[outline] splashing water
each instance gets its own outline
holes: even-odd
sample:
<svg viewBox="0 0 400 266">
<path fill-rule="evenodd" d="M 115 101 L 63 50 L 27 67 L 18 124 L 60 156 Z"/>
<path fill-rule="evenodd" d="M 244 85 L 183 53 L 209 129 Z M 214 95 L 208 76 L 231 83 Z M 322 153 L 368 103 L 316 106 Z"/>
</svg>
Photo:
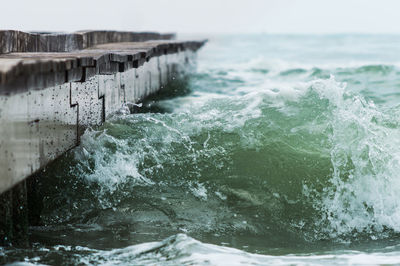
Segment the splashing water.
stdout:
<svg viewBox="0 0 400 266">
<path fill-rule="evenodd" d="M 255 35 L 251 36 L 226 36 L 213 39 L 200 55 L 198 73 L 185 80 L 175 81 L 161 95 L 151 98 L 140 106 L 128 105 L 99 128 L 88 129 L 81 139 L 81 145 L 50 166 L 40 177 L 46 185 L 45 204 L 41 218 L 44 226 L 32 227 L 33 248 L 23 251 L 10 248 L 0 250 L 6 262 L 21 261 L 22 256 L 28 263 L 135 264 L 164 265 L 223 264 L 229 261 L 231 265 L 300 264 L 331 264 L 400 263 L 400 209 L 400 94 L 398 90 L 400 79 L 400 36 L 289 36 Z M 127 109 L 134 109 L 140 112 L 132 114 Z"/>
</svg>

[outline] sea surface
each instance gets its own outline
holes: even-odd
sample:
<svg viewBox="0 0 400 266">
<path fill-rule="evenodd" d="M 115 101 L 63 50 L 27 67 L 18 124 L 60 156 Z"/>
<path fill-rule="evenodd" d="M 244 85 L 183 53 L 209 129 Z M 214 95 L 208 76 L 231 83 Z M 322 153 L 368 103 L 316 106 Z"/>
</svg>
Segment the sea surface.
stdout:
<svg viewBox="0 0 400 266">
<path fill-rule="evenodd" d="M 0 263 L 59 265 L 63 264 L 150 265 L 283 265 L 400 264 L 400 35 L 258 35 L 211 36 L 206 46 L 198 53 L 198 71 L 185 78 L 177 78 L 159 94 L 128 112 L 126 108 L 111 118 L 101 127 L 88 129 L 82 137 L 80 146 L 68 153 L 42 172 L 44 202 L 41 224 L 30 227 L 32 248 L 0 247 Z"/>
</svg>

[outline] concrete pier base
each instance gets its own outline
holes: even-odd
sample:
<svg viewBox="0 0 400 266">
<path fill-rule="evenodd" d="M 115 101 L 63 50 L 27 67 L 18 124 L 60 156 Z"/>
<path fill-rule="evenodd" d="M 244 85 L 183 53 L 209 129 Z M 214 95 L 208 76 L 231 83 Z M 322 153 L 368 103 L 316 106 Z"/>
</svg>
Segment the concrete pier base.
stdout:
<svg viewBox="0 0 400 266">
<path fill-rule="evenodd" d="M 171 81 L 194 70 L 197 51 L 206 41 L 176 41 L 168 40 L 175 36 L 166 34 L 98 31 L 80 32 L 72 34 L 34 34 L 11 31 L 0 31 L 0 244 L 5 245 L 12 242 L 20 246 L 28 245 L 28 224 L 40 224 L 40 210 L 41 198 L 37 179 L 28 177 L 33 175 L 67 151 L 79 144 L 79 138 L 89 126 L 101 125 L 107 118 L 127 103 L 138 103 L 150 95 L 160 91 Z"/>
<path fill-rule="evenodd" d="M 0 195 L 0 245 L 3 246 L 10 245 L 13 238 L 13 216 L 12 218 L 13 210 L 12 191 L 10 190 Z"/>
<path fill-rule="evenodd" d="M 30 227 L 31 226 L 37 226 L 41 225 L 40 215 L 43 208 L 42 184 L 40 181 L 39 177 L 35 175 L 32 176 L 26 179 L 27 197 L 28 219 Z"/>
<path fill-rule="evenodd" d="M 28 228 L 29 224 L 28 219 L 28 211 L 27 194 L 26 179 L 15 186 L 12 190 L 12 211 L 13 233 L 12 238 L 13 244 L 19 246 L 24 247 L 29 245 L 28 236 Z"/>
<path fill-rule="evenodd" d="M 28 217 L 27 189 L 26 185 L 26 181 L 24 180 L 5 193 L 3 193 L 0 197 L 0 245 L 11 245 L 23 247 L 29 246 L 28 235 L 28 228 L 29 224 Z"/>
</svg>

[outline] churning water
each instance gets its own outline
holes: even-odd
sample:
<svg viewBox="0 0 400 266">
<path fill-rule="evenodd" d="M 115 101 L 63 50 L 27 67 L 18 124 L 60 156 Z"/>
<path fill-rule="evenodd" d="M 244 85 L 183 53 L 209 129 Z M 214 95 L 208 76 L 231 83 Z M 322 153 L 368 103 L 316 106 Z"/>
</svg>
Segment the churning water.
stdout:
<svg viewBox="0 0 400 266">
<path fill-rule="evenodd" d="M 45 182 L 42 225 L 31 227 L 33 245 L 30 249 L 0 248 L 1 262 L 21 262 L 29 264 L 81 264 L 186 265 L 209 264 L 213 265 L 316 264 L 400 264 L 400 36 L 338 35 L 324 36 L 242 35 L 212 38 L 199 54 L 198 72 L 183 80 L 177 80 L 156 97 L 147 101 L 133 115 L 122 112 L 109 120 L 101 127 L 87 130 L 81 141 L 81 146 L 67 154 L 43 172 L 39 178 Z"/>
</svg>

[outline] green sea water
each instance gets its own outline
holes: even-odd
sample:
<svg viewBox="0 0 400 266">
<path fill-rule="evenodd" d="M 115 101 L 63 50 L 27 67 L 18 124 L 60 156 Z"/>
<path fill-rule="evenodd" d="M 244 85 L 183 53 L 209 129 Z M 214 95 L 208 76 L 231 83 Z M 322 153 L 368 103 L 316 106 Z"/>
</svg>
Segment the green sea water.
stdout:
<svg viewBox="0 0 400 266">
<path fill-rule="evenodd" d="M 133 110 L 114 115 L 101 127 L 88 129 L 82 137 L 80 146 L 68 153 L 42 172 L 44 204 L 40 225 L 30 227 L 32 248 L 0 247 L 0 263 L 49 264 L 211 265 L 364 264 L 400 264 L 400 35 L 233 35 L 229 36 L 211 36 L 208 44 L 199 52 L 197 72 L 173 82 L 160 93 Z"/>
</svg>

